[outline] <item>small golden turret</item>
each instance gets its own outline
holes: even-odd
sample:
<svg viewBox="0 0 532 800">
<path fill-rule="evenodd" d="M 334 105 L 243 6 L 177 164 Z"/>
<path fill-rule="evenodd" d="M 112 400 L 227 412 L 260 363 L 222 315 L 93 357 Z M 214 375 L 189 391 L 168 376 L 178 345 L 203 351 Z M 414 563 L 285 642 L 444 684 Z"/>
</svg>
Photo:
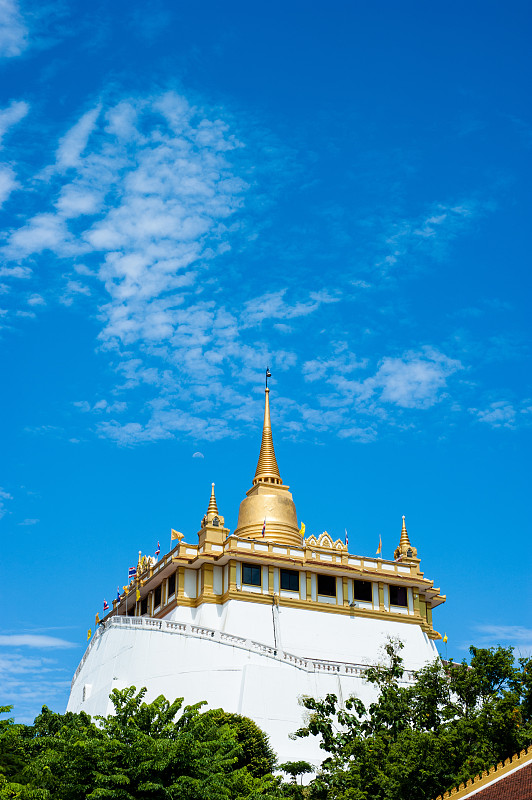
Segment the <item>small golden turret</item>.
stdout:
<svg viewBox="0 0 532 800">
<path fill-rule="evenodd" d="M 202 522 L 202 527 L 209 525 L 216 527 L 223 527 L 224 523 L 224 518 L 219 513 L 215 493 L 215 485 L 213 481 L 211 485 L 211 492 L 207 512 L 204 516 Z"/>
<path fill-rule="evenodd" d="M 394 553 L 394 559 L 409 563 L 420 562 L 417 558 L 417 549 L 411 545 L 408 534 L 405 521 L 405 514 L 402 517 L 402 526 L 399 544 Z"/>
<path fill-rule="evenodd" d="M 207 512 L 202 519 L 201 528 L 198 534 L 199 538 L 199 546 L 209 551 L 213 545 L 222 545 L 229 532 L 224 525 L 224 517 L 219 514 L 215 493 L 215 484 L 211 483 L 211 492 Z"/>
<path fill-rule="evenodd" d="M 261 447 L 253 484 L 240 506 L 238 521 L 234 536 L 251 539 L 264 539 L 282 544 L 298 547 L 301 545 L 301 536 L 294 502 L 288 486 L 283 486 L 274 450 L 270 416 L 269 389 L 266 384 L 265 393 L 265 403 Z M 265 377 L 270 377 L 269 369 Z"/>
</svg>

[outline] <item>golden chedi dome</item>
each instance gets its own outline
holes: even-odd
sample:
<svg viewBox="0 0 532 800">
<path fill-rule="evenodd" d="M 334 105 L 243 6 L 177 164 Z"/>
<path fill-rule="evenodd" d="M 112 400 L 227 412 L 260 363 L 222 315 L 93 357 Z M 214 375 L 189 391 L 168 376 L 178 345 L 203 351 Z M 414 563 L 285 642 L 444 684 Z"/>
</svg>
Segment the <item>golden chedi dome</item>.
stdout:
<svg viewBox="0 0 532 800">
<path fill-rule="evenodd" d="M 295 505 L 288 486 L 283 485 L 276 459 L 272 436 L 269 401 L 269 389 L 266 384 L 264 420 L 261 447 L 253 484 L 240 506 L 238 520 L 234 535 L 241 538 L 261 539 L 287 545 L 301 546 L 301 539 Z M 267 370 L 267 377 L 271 376 Z"/>
</svg>

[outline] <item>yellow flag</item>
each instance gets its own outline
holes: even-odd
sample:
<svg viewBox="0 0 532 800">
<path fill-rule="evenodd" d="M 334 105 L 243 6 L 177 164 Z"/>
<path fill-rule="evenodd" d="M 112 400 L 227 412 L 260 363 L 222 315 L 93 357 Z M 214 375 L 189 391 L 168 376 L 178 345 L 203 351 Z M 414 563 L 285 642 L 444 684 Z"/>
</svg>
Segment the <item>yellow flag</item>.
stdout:
<svg viewBox="0 0 532 800">
<path fill-rule="evenodd" d="M 127 595 L 129 590 L 129 587 L 124 585 L 123 588 L 124 594 Z"/>
<path fill-rule="evenodd" d="M 136 590 L 136 601 L 138 602 L 141 598 L 140 592 L 138 588 Z"/>
<path fill-rule="evenodd" d="M 377 555 L 381 554 L 382 550 L 382 539 L 380 535 L 379 540 L 379 544 L 377 549 L 376 554 Z"/>
<path fill-rule="evenodd" d="M 176 539 L 180 541 L 184 538 L 184 534 L 180 532 L 173 529 L 171 531 L 171 540 L 176 540 Z"/>
<path fill-rule="evenodd" d="M 305 535 L 306 527 L 304 522 L 301 523 L 300 532 L 301 536 L 303 536 Z"/>
<path fill-rule="evenodd" d="M 100 622 L 99 613 L 96 613 L 95 620 L 95 626 L 97 626 Z"/>
<path fill-rule="evenodd" d="M 446 644 L 447 644 L 448 638 L 446 633 L 445 633 L 443 638 L 443 642 Z"/>
<path fill-rule="evenodd" d="M 92 631 L 89 627 L 87 634 L 87 641 L 89 641 L 91 637 L 92 633 Z"/>
</svg>

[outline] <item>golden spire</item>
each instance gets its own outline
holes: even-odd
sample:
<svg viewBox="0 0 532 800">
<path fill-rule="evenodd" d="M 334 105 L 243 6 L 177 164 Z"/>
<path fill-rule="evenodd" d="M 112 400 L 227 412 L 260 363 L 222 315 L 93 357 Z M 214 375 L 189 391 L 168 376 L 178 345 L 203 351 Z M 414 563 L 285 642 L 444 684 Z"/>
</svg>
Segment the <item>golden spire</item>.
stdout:
<svg viewBox="0 0 532 800">
<path fill-rule="evenodd" d="M 266 384 L 265 395 L 265 405 L 263 429 L 261 447 L 253 484 L 260 482 L 282 484 L 273 444 L 270 415 L 269 398 L 269 389 Z M 267 377 L 269 377 L 269 372 L 267 369 Z"/>
<path fill-rule="evenodd" d="M 405 515 L 403 515 L 402 518 L 402 527 L 399 546 L 401 547 L 401 545 L 410 546 L 410 542 L 407 531 L 405 521 Z"/>
<path fill-rule="evenodd" d="M 215 494 L 215 483 L 213 482 L 211 486 L 211 494 L 207 512 L 207 514 L 213 513 L 214 514 L 218 514 L 218 509 Z"/>
</svg>

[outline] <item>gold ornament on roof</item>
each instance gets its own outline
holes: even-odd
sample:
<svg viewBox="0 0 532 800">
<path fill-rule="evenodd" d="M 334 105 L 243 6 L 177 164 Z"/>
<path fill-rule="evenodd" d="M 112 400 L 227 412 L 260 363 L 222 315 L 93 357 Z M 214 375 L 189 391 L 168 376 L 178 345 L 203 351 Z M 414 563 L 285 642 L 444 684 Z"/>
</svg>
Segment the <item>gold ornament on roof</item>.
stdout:
<svg viewBox="0 0 532 800">
<path fill-rule="evenodd" d="M 271 425 L 269 399 L 269 389 L 266 385 L 265 394 L 265 406 L 261 447 L 253 484 L 260 482 L 264 482 L 278 484 L 282 483 L 274 449 Z"/>
<path fill-rule="evenodd" d="M 287 486 L 282 483 L 273 444 L 270 414 L 268 378 L 272 376 L 268 368 L 266 374 L 265 401 L 261 447 L 255 475 L 251 487 L 240 506 L 238 521 L 234 534 L 237 538 L 262 539 L 286 545 L 301 546 L 301 535 L 294 502 Z M 264 520 L 266 524 L 263 535 Z"/>
<path fill-rule="evenodd" d="M 207 512 L 207 514 L 211 513 L 218 514 L 218 509 L 215 494 L 215 485 L 214 481 L 211 485 L 211 494 Z"/>
<path fill-rule="evenodd" d="M 399 561 L 408 562 L 413 560 L 418 561 L 417 556 L 417 549 L 411 545 L 408 534 L 405 521 L 405 515 L 402 516 L 402 526 L 399 545 L 394 552 L 394 559 Z"/>
</svg>

